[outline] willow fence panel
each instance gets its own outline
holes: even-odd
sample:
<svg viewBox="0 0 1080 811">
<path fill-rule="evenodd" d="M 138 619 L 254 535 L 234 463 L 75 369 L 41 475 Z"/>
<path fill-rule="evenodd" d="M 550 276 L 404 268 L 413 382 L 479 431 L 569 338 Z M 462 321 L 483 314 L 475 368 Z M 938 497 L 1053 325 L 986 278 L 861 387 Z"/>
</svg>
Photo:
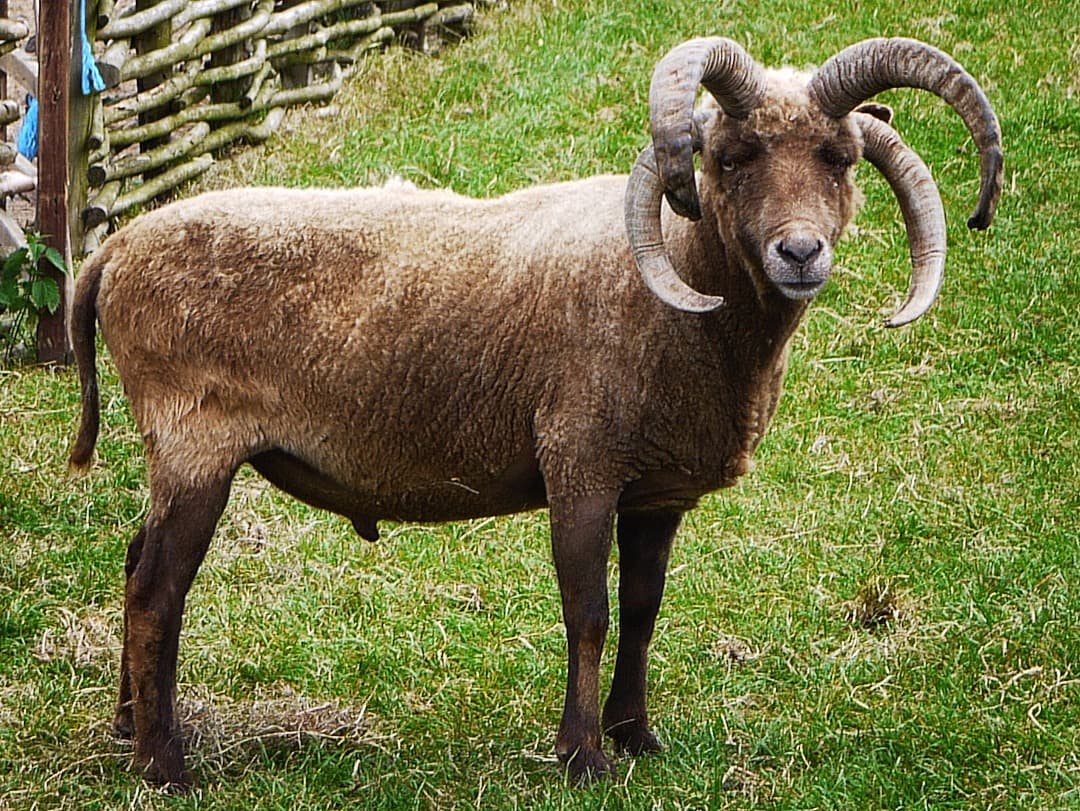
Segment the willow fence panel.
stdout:
<svg viewBox="0 0 1080 811">
<path fill-rule="evenodd" d="M 95 100 L 87 146 L 86 172 L 90 191 L 83 213 L 84 253 L 92 252 L 109 222 L 203 172 L 212 165 L 214 153 L 235 142 L 261 143 L 276 129 L 287 107 L 329 101 L 340 89 L 344 75 L 367 52 L 396 40 L 427 50 L 437 49 L 443 40 L 464 35 L 477 7 L 492 2 L 450 2 L 339 0 L 138 0 L 119 11 L 107 0 L 100 0 L 88 25 L 96 29 L 94 51 L 105 89 Z"/>
<path fill-rule="evenodd" d="M 290 106 L 328 102 L 340 89 L 344 77 L 364 54 L 394 41 L 429 52 L 466 34 L 477 7 L 497 5 L 506 0 L 382 0 L 0 0 L 0 241 L 6 252 L 24 243 L 25 219 L 8 215 L 8 200 L 33 195 L 36 212 L 32 225 L 69 260 L 93 252 L 117 217 L 164 195 L 213 166 L 216 153 L 237 141 L 258 145 L 272 135 Z M 65 304 L 54 314 L 42 313 L 38 325 L 38 360 L 69 361 Z M 35 52 L 35 32 L 46 34 L 41 65 Z M 40 140 L 42 155 L 19 154 Z M 63 293 L 70 285 L 70 277 L 58 276 Z M 8 137 L 19 123 L 18 145 Z M 37 105 L 30 104 L 40 89 L 43 98 Z"/>
</svg>

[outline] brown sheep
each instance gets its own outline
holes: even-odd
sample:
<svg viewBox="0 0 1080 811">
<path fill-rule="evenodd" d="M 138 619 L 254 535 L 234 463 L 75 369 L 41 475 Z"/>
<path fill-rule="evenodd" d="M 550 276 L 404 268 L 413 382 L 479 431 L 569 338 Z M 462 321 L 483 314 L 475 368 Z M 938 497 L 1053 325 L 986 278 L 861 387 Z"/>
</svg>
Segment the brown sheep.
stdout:
<svg viewBox="0 0 1080 811">
<path fill-rule="evenodd" d="M 813 74 L 763 70 L 734 42 L 718 38 L 684 42 L 658 63 L 649 104 L 654 139 L 630 174 L 535 187 L 486 201 L 403 186 L 335 191 L 244 189 L 207 194 L 148 213 L 114 235 L 85 265 L 78 280 L 71 330 L 83 388 L 82 421 L 70 461 L 77 467 L 90 463 L 99 422 L 94 335 L 99 321 L 147 447 L 150 511 L 128 550 L 124 642 L 116 728 L 135 739 L 135 762 L 154 783 L 188 786 L 174 708 L 178 641 L 185 598 L 225 505 L 233 476 L 244 462 L 299 499 L 350 518 L 361 537 L 375 539 L 378 520 L 443 521 L 547 508 L 568 641 L 567 688 L 555 750 L 575 778 L 607 773 L 613 766 L 600 747 L 603 733 L 634 754 L 660 749 L 646 712 L 646 657 L 663 590 L 670 545 L 682 517 L 706 493 L 732 484 L 745 471 L 777 405 L 791 337 L 810 300 L 830 276 L 832 249 L 857 207 L 851 167 L 863 156 L 886 174 L 908 225 L 913 267 L 910 297 L 889 323 L 906 323 L 926 311 L 938 291 L 944 259 L 944 218 L 928 170 L 888 126 L 885 108 L 859 105 L 887 87 L 914 86 L 933 91 L 960 112 L 981 152 L 983 183 L 972 227 L 988 226 L 1001 189 L 1002 162 L 997 120 L 977 83 L 946 54 L 912 40 L 870 40 L 843 51 Z M 620 550 L 620 632 L 613 682 L 601 715 L 598 665 L 609 622 L 606 568 L 614 533 Z M 716 100 L 692 111 L 699 82 Z M 702 173 L 693 172 L 695 150 L 702 151 Z"/>
</svg>

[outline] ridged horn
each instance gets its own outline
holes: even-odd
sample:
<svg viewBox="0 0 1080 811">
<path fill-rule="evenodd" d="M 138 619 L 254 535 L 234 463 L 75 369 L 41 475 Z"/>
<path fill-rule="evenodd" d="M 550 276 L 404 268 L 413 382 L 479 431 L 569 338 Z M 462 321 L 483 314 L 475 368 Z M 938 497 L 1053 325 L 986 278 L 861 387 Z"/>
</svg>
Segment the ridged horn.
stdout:
<svg viewBox="0 0 1080 811">
<path fill-rule="evenodd" d="M 649 289 L 666 304 L 684 312 L 700 313 L 714 310 L 725 303 L 722 297 L 703 294 L 695 290 L 679 277 L 666 250 L 661 227 L 661 207 L 664 194 L 664 185 L 659 175 L 653 147 L 648 145 L 639 155 L 630 174 L 625 195 L 625 219 L 628 238 L 637 267 Z"/>
<path fill-rule="evenodd" d="M 704 85 L 727 115 L 744 120 L 764 99 L 766 88 L 764 71 L 742 47 L 732 40 L 720 37 L 691 39 L 673 48 L 656 64 L 651 81 L 649 100 L 650 124 L 657 166 L 669 204 L 676 213 L 696 221 L 701 215 L 694 174 L 692 135 L 693 108 L 699 85 Z"/>
<path fill-rule="evenodd" d="M 809 86 L 810 95 L 827 115 L 838 118 L 846 115 L 861 103 L 889 88 L 912 87 L 931 91 L 951 105 L 961 117 L 979 149 L 981 173 L 979 201 L 968 222 L 969 228 L 983 230 L 991 224 L 1001 192 L 1003 179 L 1003 156 L 1000 127 L 996 116 L 984 92 L 972 76 L 952 57 L 938 49 L 916 40 L 904 38 L 876 38 L 862 41 L 846 48 L 826 61 L 811 79 Z"/>
<path fill-rule="evenodd" d="M 863 156 L 882 173 L 896 196 L 906 225 L 912 268 L 908 294 L 904 303 L 886 322 L 886 326 L 897 327 L 915 320 L 925 314 L 936 299 L 943 280 L 946 251 L 946 227 L 944 210 L 937 187 L 926 165 L 889 125 L 869 114 L 855 112 L 854 117 L 863 134 L 864 142 Z"/>
</svg>

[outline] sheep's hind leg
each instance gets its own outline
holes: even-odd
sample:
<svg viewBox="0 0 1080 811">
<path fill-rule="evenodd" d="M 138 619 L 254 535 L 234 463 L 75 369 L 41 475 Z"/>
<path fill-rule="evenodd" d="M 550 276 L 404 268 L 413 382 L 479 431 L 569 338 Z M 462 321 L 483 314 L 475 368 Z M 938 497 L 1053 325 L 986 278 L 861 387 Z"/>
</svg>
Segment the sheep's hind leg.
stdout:
<svg viewBox="0 0 1080 811">
<path fill-rule="evenodd" d="M 620 608 L 618 649 L 611 690 L 604 707 L 603 718 L 604 731 L 621 748 L 634 754 L 659 751 L 663 746 L 649 726 L 646 701 L 647 685 L 647 655 L 663 593 L 671 544 L 682 515 L 675 512 L 619 515 L 617 533 L 619 552 L 619 602 Z"/>
<path fill-rule="evenodd" d="M 575 781 L 587 780 L 612 772 L 614 767 L 602 750 L 599 717 L 599 663 L 609 623 L 606 567 L 611 545 L 615 497 L 595 496 L 582 498 L 552 499 L 550 512 L 553 554 L 560 588 L 568 648 L 567 686 L 563 714 L 556 740 L 556 753 Z"/>
<path fill-rule="evenodd" d="M 132 739 L 135 733 L 129 665 L 128 630 L 128 617 L 125 609 L 124 617 L 123 646 L 121 656 L 119 694 L 114 720 L 114 729 L 119 738 Z M 146 533 L 145 523 L 128 546 L 125 563 L 125 584 L 131 579 L 139 560 Z"/>
<path fill-rule="evenodd" d="M 151 512 L 132 545 L 126 589 L 124 645 L 120 721 L 133 720 L 135 744 L 134 761 L 149 782 L 181 791 L 191 785 L 191 776 L 185 769 L 179 725 L 175 717 L 176 674 L 178 643 L 186 595 L 207 550 L 216 525 L 227 501 L 232 473 L 199 486 L 151 475 Z"/>
</svg>

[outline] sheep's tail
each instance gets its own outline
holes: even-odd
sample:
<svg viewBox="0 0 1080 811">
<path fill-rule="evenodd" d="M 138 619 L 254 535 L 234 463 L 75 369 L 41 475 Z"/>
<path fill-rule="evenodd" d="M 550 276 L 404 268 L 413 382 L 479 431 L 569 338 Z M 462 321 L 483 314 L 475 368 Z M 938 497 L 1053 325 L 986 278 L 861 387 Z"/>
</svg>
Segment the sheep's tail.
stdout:
<svg viewBox="0 0 1080 811">
<path fill-rule="evenodd" d="M 75 443 L 69 455 L 69 467 L 78 470 L 85 469 L 90 463 L 99 433 L 100 421 L 100 402 L 96 364 L 96 330 L 97 312 L 96 303 L 104 264 L 103 255 L 99 253 L 84 264 L 77 281 L 70 321 L 70 338 L 78 370 L 81 389 L 81 419 Z"/>
</svg>

